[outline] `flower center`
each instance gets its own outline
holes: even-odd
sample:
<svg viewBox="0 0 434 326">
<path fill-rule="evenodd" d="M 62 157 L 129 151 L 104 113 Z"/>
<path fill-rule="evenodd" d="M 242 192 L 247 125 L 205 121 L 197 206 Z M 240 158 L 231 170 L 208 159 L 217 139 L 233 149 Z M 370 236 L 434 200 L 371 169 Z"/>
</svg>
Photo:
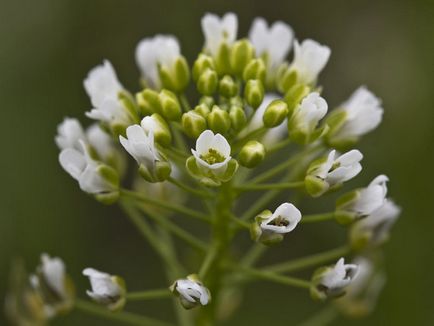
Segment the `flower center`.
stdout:
<svg viewBox="0 0 434 326">
<path fill-rule="evenodd" d="M 225 157 L 216 150 L 211 148 L 210 148 L 206 154 L 202 155 L 200 155 L 200 158 L 206 162 L 211 165 L 214 164 L 223 162 L 225 159 Z"/>
<path fill-rule="evenodd" d="M 341 163 L 340 165 L 340 162 L 334 162 L 332 166 L 329 171 L 329 173 L 335 170 L 340 167 Z"/>
<path fill-rule="evenodd" d="M 285 227 L 289 225 L 289 221 L 285 218 L 279 215 L 279 216 L 274 219 L 267 224 L 270 225 L 282 227 L 282 226 Z"/>
</svg>

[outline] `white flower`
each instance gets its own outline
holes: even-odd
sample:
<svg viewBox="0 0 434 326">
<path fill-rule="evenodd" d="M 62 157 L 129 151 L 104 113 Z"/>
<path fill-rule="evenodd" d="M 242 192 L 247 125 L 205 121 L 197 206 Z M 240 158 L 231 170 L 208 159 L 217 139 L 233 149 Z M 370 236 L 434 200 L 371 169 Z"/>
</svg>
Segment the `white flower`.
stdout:
<svg viewBox="0 0 434 326">
<path fill-rule="evenodd" d="M 149 168 L 154 168 L 155 162 L 161 160 L 155 147 L 154 138 L 154 134 L 151 129 L 147 134 L 145 131 L 140 125 L 133 125 L 126 128 L 126 133 L 127 139 L 122 136 L 118 136 L 122 145 L 129 154 L 136 160 L 139 165 L 143 165 Z"/>
<path fill-rule="evenodd" d="M 73 118 L 65 118 L 63 122 L 58 125 L 57 130 L 58 134 L 55 138 L 55 141 L 58 147 L 62 150 L 68 148 L 73 148 L 80 149 L 79 140 L 85 140 L 85 135 L 82 127 L 80 123 L 77 119 Z"/>
<path fill-rule="evenodd" d="M 318 123 L 326 114 L 328 109 L 328 105 L 324 98 L 321 97 L 318 92 L 313 92 L 304 98 L 300 104 L 295 110 L 291 119 L 291 130 L 300 132 L 307 135 L 313 132 L 316 127 Z"/>
<path fill-rule="evenodd" d="M 401 211 L 401 210 L 392 200 L 387 200 L 378 208 L 369 214 L 369 216 L 355 223 L 352 227 L 350 233 L 353 242 L 357 242 L 359 239 L 363 239 L 373 246 L 382 244 L 388 239 L 390 230 L 396 221 Z"/>
<path fill-rule="evenodd" d="M 362 160 L 363 156 L 361 152 L 357 150 L 352 150 L 348 152 L 337 157 L 335 156 L 337 155 L 336 150 L 332 150 L 329 154 L 327 160 L 317 168 L 317 170 L 313 172 L 315 176 L 325 181 L 330 186 L 337 184 L 342 183 L 349 180 L 353 178 L 361 172 L 362 168 L 361 164 L 359 162 Z"/>
<path fill-rule="evenodd" d="M 100 158 L 103 160 L 107 160 L 113 153 L 114 150 L 112 138 L 104 131 L 103 131 L 99 125 L 95 123 L 88 127 L 86 131 L 86 134 L 88 142 L 95 150 Z"/>
<path fill-rule="evenodd" d="M 290 26 L 280 21 L 275 22 L 269 27 L 264 18 L 256 18 L 253 22 L 252 26 L 249 32 L 249 38 L 253 45 L 256 51 L 256 55 L 259 56 L 264 57 L 267 64 L 267 77 L 272 77 L 279 65 L 282 64 L 289 52 L 292 46 L 294 33 Z"/>
<path fill-rule="evenodd" d="M 110 98 L 106 98 L 99 107 L 94 108 L 89 112 L 85 112 L 86 116 L 92 119 L 97 120 L 108 123 L 125 124 L 129 124 L 130 120 L 127 112 L 120 101 L 116 99 Z"/>
<path fill-rule="evenodd" d="M 64 263 L 59 257 L 52 258 L 45 253 L 41 255 L 41 264 L 38 269 L 38 271 L 41 275 L 44 281 L 49 287 L 51 291 L 55 292 L 58 297 L 65 298 L 67 295 L 67 293 L 65 285 L 66 271 Z M 37 287 L 40 285 L 40 281 L 36 275 L 33 275 L 31 278 L 32 285 Z"/>
<path fill-rule="evenodd" d="M 196 159 L 196 163 L 204 172 L 211 171 L 218 174 L 223 173 L 226 171 L 228 163 L 231 159 L 231 148 L 227 140 L 223 136 L 219 134 L 215 134 L 210 130 L 204 130 L 198 138 L 196 142 L 196 150 L 192 149 L 192 153 Z"/>
<path fill-rule="evenodd" d="M 159 74 L 159 65 L 171 71 L 176 60 L 176 59 L 180 57 L 180 48 L 177 38 L 171 35 L 157 35 L 151 38 L 146 38 L 140 41 L 136 49 L 136 60 L 137 64 L 141 70 L 142 76 L 149 87 L 156 89 L 161 89 L 161 82 Z"/>
<path fill-rule="evenodd" d="M 198 280 L 196 275 L 189 275 L 186 279 L 182 279 L 178 280 L 172 285 L 171 290 L 175 293 L 179 295 L 181 303 L 185 308 L 189 309 L 194 307 L 199 304 L 203 306 L 207 305 L 211 299 L 209 291 L 202 283 Z"/>
<path fill-rule="evenodd" d="M 104 102 L 108 99 L 117 99 L 119 92 L 123 91 L 123 87 L 118 80 L 116 73 L 113 67 L 109 61 L 105 60 L 102 65 L 97 66 L 90 71 L 87 77 L 84 81 L 84 86 L 87 93 L 91 100 L 92 105 L 96 108 L 102 107 Z"/>
<path fill-rule="evenodd" d="M 306 39 L 300 45 L 296 39 L 294 46 L 294 59 L 291 65 L 291 69 L 296 70 L 298 75 L 298 81 L 306 84 L 310 84 L 315 82 L 319 74 L 323 69 L 327 63 L 330 56 L 331 51 L 329 47 L 322 45 L 315 41 L 310 39 Z"/>
<path fill-rule="evenodd" d="M 350 211 L 356 213 L 360 217 L 366 217 L 382 206 L 385 202 L 387 193 L 387 187 L 386 182 L 389 180 L 387 176 L 383 175 L 380 175 L 373 180 L 367 187 L 362 189 L 358 191 L 358 194 L 355 200 L 350 202 L 346 205 L 344 205 L 345 210 Z"/>
<path fill-rule="evenodd" d="M 381 122 L 383 113 L 383 109 L 381 106 L 381 101 L 371 92 L 365 87 L 359 87 L 351 96 L 349 100 L 342 104 L 342 110 L 346 112 L 346 116 L 344 124 L 333 137 L 340 139 L 359 137 L 375 129 Z"/>
<path fill-rule="evenodd" d="M 61 151 L 59 157 L 59 161 L 64 170 L 70 174 L 74 179 L 78 181 L 81 189 L 88 193 L 95 194 L 99 194 L 111 192 L 115 190 L 115 187 L 101 176 L 98 171 L 100 163 L 92 159 L 87 151 L 86 144 L 82 141 L 80 141 L 81 151 L 69 148 Z"/>
<path fill-rule="evenodd" d="M 340 258 L 334 267 L 330 267 L 321 274 L 317 285 L 317 289 L 322 292 L 328 297 L 332 297 L 341 295 L 346 287 L 356 278 L 358 271 L 358 266 L 354 264 L 344 264 L 344 258 Z"/>
<path fill-rule="evenodd" d="M 279 206 L 269 218 L 261 222 L 260 227 L 264 233 L 273 233 L 284 234 L 293 231 L 301 219 L 301 214 L 299 210 L 293 205 L 289 203 L 284 203 Z"/>
<path fill-rule="evenodd" d="M 83 271 L 83 275 L 89 277 L 90 283 L 91 283 L 92 291 L 88 290 L 86 291 L 87 295 L 97 302 L 103 304 L 108 305 L 112 309 L 116 309 L 125 302 L 124 293 L 125 295 L 125 288 L 120 285 L 118 277 L 110 275 L 106 273 L 101 272 L 92 268 L 87 268 Z"/>
<path fill-rule="evenodd" d="M 203 17 L 201 22 L 202 28 L 205 38 L 205 43 L 204 50 L 208 53 L 215 57 L 218 53 L 220 46 L 224 43 L 231 46 L 236 39 L 237 35 L 238 23 L 237 16 L 233 13 L 226 13 L 221 19 L 217 15 L 208 13 Z"/>
</svg>

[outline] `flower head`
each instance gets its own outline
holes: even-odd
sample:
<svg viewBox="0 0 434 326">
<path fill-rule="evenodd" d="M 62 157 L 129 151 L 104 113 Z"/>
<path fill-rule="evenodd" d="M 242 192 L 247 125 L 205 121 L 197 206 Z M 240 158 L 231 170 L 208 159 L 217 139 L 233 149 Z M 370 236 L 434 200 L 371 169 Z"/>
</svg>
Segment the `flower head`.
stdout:
<svg viewBox="0 0 434 326">
<path fill-rule="evenodd" d="M 159 89 L 163 86 L 160 77 L 159 67 L 162 67 L 170 71 L 172 70 L 176 60 L 180 57 L 180 48 L 177 38 L 171 35 L 157 35 L 151 38 L 146 38 L 140 41 L 136 49 L 136 60 L 137 64 L 141 70 L 143 78 L 146 82 L 147 86 L 155 89 Z"/>
<path fill-rule="evenodd" d="M 211 296 L 209 290 L 199 281 L 197 276 L 193 274 L 188 276 L 184 279 L 177 280 L 171 287 L 172 292 L 179 296 L 180 301 L 184 308 L 189 309 L 193 308 L 199 305 L 205 306 L 210 302 Z"/>
<path fill-rule="evenodd" d="M 196 150 L 192 149 L 192 152 L 196 160 L 198 167 L 205 171 L 211 171 L 218 174 L 225 172 L 229 161 L 231 160 L 231 148 L 226 138 L 219 134 L 215 134 L 210 130 L 205 130 L 198 138 L 196 142 Z"/>
<path fill-rule="evenodd" d="M 145 131 L 140 125 L 131 125 L 126 130 L 126 134 L 127 138 L 119 136 L 120 141 L 122 145 L 129 154 L 136 160 L 139 165 L 143 164 L 144 165 L 152 168 L 154 165 L 160 158 L 157 151 L 155 147 L 153 130 L 150 130 L 147 134 Z"/>
<path fill-rule="evenodd" d="M 79 141 L 85 139 L 86 137 L 82 127 L 80 123 L 77 119 L 73 118 L 65 118 L 63 122 L 57 126 L 57 130 L 58 134 L 55 138 L 55 141 L 58 147 L 62 150 L 67 148 L 71 148 L 80 149 Z"/>
<path fill-rule="evenodd" d="M 203 18 L 201 22 L 202 28 L 205 38 L 205 44 L 204 48 L 205 52 L 210 54 L 215 57 L 217 55 L 221 45 L 224 44 L 231 46 L 236 39 L 237 35 L 238 23 L 237 16 L 233 13 L 227 13 L 221 18 L 214 14 L 207 13 Z"/>
<path fill-rule="evenodd" d="M 316 299 L 325 300 L 323 299 L 342 296 L 345 292 L 345 288 L 354 280 L 357 275 L 358 270 L 358 266 L 354 264 L 344 264 L 344 258 L 340 258 L 337 263 L 333 266 L 321 268 L 315 272 L 312 281 L 311 295 Z"/>
<path fill-rule="evenodd" d="M 291 65 L 291 69 L 295 70 L 297 73 L 299 83 L 310 84 L 314 83 L 317 79 L 319 74 L 323 69 L 327 63 L 330 56 L 331 51 L 329 47 L 322 45 L 315 41 L 310 39 L 305 39 L 301 44 L 296 40 L 294 44 L 294 59 Z"/>
<path fill-rule="evenodd" d="M 280 21 L 274 22 L 272 25 L 268 26 L 266 21 L 262 18 L 255 18 L 249 32 L 249 38 L 253 45 L 256 51 L 256 55 L 263 57 L 267 65 L 267 77 L 272 79 L 276 72 L 276 70 L 280 64 L 282 64 L 292 47 L 294 33 L 290 26 Z"/>
<path fill-rule="evenodd" d="M 83 271 L 83 275 L 89 277 L 92 289 L 86 291 L 87 295 L 97 302 L 101 304 L 105 305 L 111 310 L 117 310 L 122 308 L 125 303 L 125 285 L 122 279 L 116 276 L 110 275 L 106 273 L 101 272 L 92 268 L 87 268 Z"/>
<path fill-rule="evenodd" d="M 289 203 L 283 203 L 272 213 L 269 211 L 265 211 L 258 215 L 251 227 L 251 233 L 253 240 L 261 242 L 265 244 L 270 245 L 277 243 L 283 240 L 283 235 L 292 231 L 293 231 L 301 219 L 301 213 L 295 206 Z"/>
<path fill-rule="evenodd" d="M 80 141 L 81 151 L 69 148 L 62 150 L 59 156 L 59 161 L 64 170 L 70 174 L 74 179 L 78 181 L 81 189 L 87 193 L 96 194 L 102 194 L 111 193 L 117 190 L 117 184 L 111 180 L 108 180 L 101 175 L 100 169 L 103 165 L 99 162 L 92 159 L 87 149 L 86 144 L 82 141 Z"/>
</svg>

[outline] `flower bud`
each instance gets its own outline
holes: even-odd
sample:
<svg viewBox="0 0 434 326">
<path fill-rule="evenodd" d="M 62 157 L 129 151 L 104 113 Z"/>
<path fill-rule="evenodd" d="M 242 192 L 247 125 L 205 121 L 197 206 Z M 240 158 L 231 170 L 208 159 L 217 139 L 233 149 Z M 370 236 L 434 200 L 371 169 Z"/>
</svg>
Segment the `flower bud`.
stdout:
<svg viewBox="0 0 434 326">
<path fill-rule="evenodd" d="M 193 79 L 196 83 L 197 82 L 201 74 L 207 69 L 215 70 L 215 65 L 214 61 L 212 57 L 205 54 L 201 53 L 198 57 L 194 63 L 193 68 Z"/>
<path fill-rule="evenodd" d="M 248 39 L 244 39 L 238 41 L 234 43 L 231 50 L 230 59 L 231 69 L 235 75 L 240 76 L 243 74 L 244 69 L 254 56 L 254 50 L 252 45 Z"/>
<path fill-rule="evenodd" d="M 259 107 L 260 103 L 261 104 L 264 97 L 264 89 L 263 85 L 261 81 L 256 79 L 257 80 L 249 80 L 246 84 L 244 95 L 246 101 L 251 107 L 255 109 Z"/>
<path fill-rule="evenodd" d="M 255 79 L 260 80 L 263 84 L 265 83 L 266 75 L 266 68 L 265 64 L 262 59 L 258 58 L 252 60 L 248 63 L 244 69 L 243 74 L 243 79 L 246 83 L 248 80 Z"/>
<path fill-rule="evenodd" d="M 205 117 L 203 116 L 195 110 L 194 111 L 190 111 L 183 114 L 182 119 L 182 123 L 183 131 L 190 137 L 196 139 L 203 131 L 207 129 L 207 125 Z"/>
<path fill-rule="evenodd" d="M 298 84 L 291 88 L 285 95 L 285 102 L 287 103 L 288 107 L 288 115 L 290 118 L 295 109 L 300 104 L 303 99 L 309 95 L 311 88 L 308 86 L 300 84 Z"/>
<path fill-rule="evenodd" d="M 270 128 L 276 127 L 277 126 L 281 124 L 287 116 L 288 114 L 288 107 L 286 103 L 284 101 L 280 100 L 273 100 L 268 106 L 265 110 L 263 117 L 263 122 L 265 127 Z"/>
<path fill-rule="evenodd" d="M 231 46 L 226 43 L 222 43 L 218 49 L 217 56 L 215 57 L 216 71 L 220 77 L 226 74 L 230 74 L 231 72 L 230 57 L 231 50 Z"/>
<path fill-rule="evenodd" d="M 88 290 L 86 291 L 87 295 L 93 299 L 96 302 L 107 307 L 110 311 L 118 311 L 122 309 L 126 302 L 126 286 L 124 281 L 121 277 L 107 274 L 99 271 L 92 268 L 87 268 L 83 271 L 83 275 L 88 277 L 91 283 L 92 291 Z"/>
<path fill-rule="evenodd" d="M 233 97 L 238 94 L 238 86 L 234 81 L 229 75 L 225 75 L 220 81 L 219 86 L 219 93 L 223 96 L 227 98 L 229 98 Z"/>
<path fill-rule="evenodd" d="M 182 112 L 181 106 L 176 95 L 172 92 L 165 89 L 161 91 L 159 95 L 159 99 L 161 104 L 161 115 L 166 118 L 166 119 L 175 121 L 180 119 Z"/>
<path fill-rule="evenodd" d="M 191 274 L 185 279 L 180 279 L 176 281 L 171 285 L 170 289 L 177 297 L 178 295 L 181 305 L 186 309 L 191 309 L 195 307 L 200 305 L 204 306 L 208 304 L 211 299 L 211 295 L 209 291 L 200 281 L 197 275 Z"/>
<path fill-rule="evenodd" d="M 279 68 L 277 72 L 277 87 L 280 92 L 285 93 L 286 93 L 292 89 L 297 83 L 297 73 L 295 70 L 291 70 L 289 69 L 287 64 L 282 64 Z M 299 85 L 303 85 L 305 84 L 301 84 Z"/>
<path fill-rule="evenodd" d="M 208 108 L 212 107 L 215 103 L 215 101 L 213 97 L 211 96 L 202 96 L 199 101 L 199 104 L 204 104 L 209 107 Z"/>
<path fill-rule="evenodd" d="M 159 73 L 161 81 L 163 87 L 171 90 L 175 92 L 181 92 L 185 89 L 189 82 L 190 76 L 190 72 L 188 64 L 186 58 L 180 55 L 174 62 L 170 70 L 164 65 L 159 65 Z"/>
<path fill-rule="evenodd" d="M 207 121 L 209 128 L 213 131 L 217 133 L 221 133 L 223 134 L 230 130 L 231 122 L 228 112 L 221 109 L 217 106 L 215 105 L 210 112 L 207 117 Z"/>
<path fill-rule="evenodd" d="M 252 140 L 246 143 L 242 148 L 238 156 L 239 163 L 243 166 L 250 168 L 254 168 L 262 162 L 265 157 L 265 149 L 264 145 L 257 141 Z"/>
<path fill-rule="evenodd" d="M 172 136 L 169 127 L 167 123 L 157 112 L 149 116 L 144 117 L 141 122 L 141 126 L 147 134 L 152 130 L 154 134 L 154 138 L 156 142 L 165 147 L 169 146 L 172 140 Z"/>
<path fill-rule="evenodd" d="M 322 301 L 328 298 L 336 298 L 345 294 L 345 289 L 353 280 L 357 276 L 358 266 L 353 264 L 344 264 L 344 258 L 340 258 L 338 262 L 333 266 L 323 267 L 316 270 L 312 277 L 310 293 L 313 299 Z"/>
<path fill-rule="evenodd" d="M 161 105 L 159 97 L 159 93 L 151 89 L 148 88 L 144 90 L 143 91 L 136 94 L 136 100 L 139 106 L 139 108 L 143 116 L 154 114 L 152 113 L 161 113 L 162 109 L 161 110 Z"/>
<path fill-rule="evenodd" d="M 229 115 L 231 123 L 231 126 L 234 130 L 239 131 L 245 126 L 247 122 L 247 118 L 242 106 L 236 105 L 232 105 L 229 111 Z"/>
<path fill-rule="evenodd" d="M 217 88 L 218 84 L 218 77 L 216 71 L 211 69 L 207 68 L 202 73 L 199 77 L 199 78 L 197 82 L 197 88 L 200 94 L 207 95 L 209 96 L 214 94 Z"/>
</svg>

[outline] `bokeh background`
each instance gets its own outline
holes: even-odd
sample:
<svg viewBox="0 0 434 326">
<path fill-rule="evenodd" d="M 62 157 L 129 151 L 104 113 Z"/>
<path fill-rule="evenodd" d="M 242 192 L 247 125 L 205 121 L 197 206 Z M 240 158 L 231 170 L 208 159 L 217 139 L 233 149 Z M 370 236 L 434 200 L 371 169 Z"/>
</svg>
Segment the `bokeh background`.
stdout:
<svg viewBox="0 0 434 326">
<path fill-rule="evenodd" d="M 143 37 L 159 33 L 173 33 L 181 40 L 183 52 L 191 63 L 203 42 L 199 20 L 206 11 L 221 13 L 231 10 L 238 14 L 240 23 L 239 35 L 246 35 L 252 19 L 263 15 L 268 21 L 283 20 L 293 27 L 299 39 L 313 38 L 332 47 L 332 57 L 321 78 L 325 96 L 333 108 L 360 85 L 364 83 L 384 100 L 385 118 L 380 128 L 366 137 L 359 147 L 365 156 L 363 173 L 351 185 L 364 185 L 380 172 L 390 175 L 390 194 L 403 208 L 403 214 L 393 231 L 392 241 L 385 247 L 388 283 L 373 314 L 363 321 L 350 321 L 340 318 L 332 325 L 434 325 L 434 218 L 433 214 L 434 180 L 432 169 L 434 165 L 434 81 L 434 6 L 432 1 L 407 0 L 373 1 L 263 1 L 239 0 L 235 1 L 211 0 L 192 1 L 84 0 L 0 0 L 0 104 L 1 108 L 0 267 L 0 296 L 4 296 L 9 265 L 14 256 L 24 257 L 29 269 L 33 269 L 41 252 L 45 251 L 64 258 L 82 296 L 88 282 L 81 276 L 82 267 L 92 266 L 125 276 L 132 289 L 154 288 L 163 282 L 158 259 L 116 208 L 102 206 L 78 190 L 77 185 L 60 168 L 53 139 L 57 125 L 65 116 L 78 117 L 84 122 L 83 113 L 90 105 L 82 86 L 82 81 L 89 69 L 107 58 L 113 63 L 123 84 L 133 90 L 138 90 L 138 75 L 133 56 L 136 44 Z M 247 297 L 239 313 L 226 325 L 257 325 L 274 320 L 273 325 L 295 325 L 320 308 L 304 292 L 259 282 L 247 291 Z M 307 229 L 286 243 L 277 253 L 293 257 L 329 248 L 343 240 L 343 231 L 334 226 Z M 113 325 L 109 322 L 74 313 L 66 318 L 57 319 L 52 325 Z M 157 317 L 167 315 L 167 310 L 157 303 L 142 303 L 133 308 Z M 305 210 L 317 211 L 314 206 Z"/>
</svg>

